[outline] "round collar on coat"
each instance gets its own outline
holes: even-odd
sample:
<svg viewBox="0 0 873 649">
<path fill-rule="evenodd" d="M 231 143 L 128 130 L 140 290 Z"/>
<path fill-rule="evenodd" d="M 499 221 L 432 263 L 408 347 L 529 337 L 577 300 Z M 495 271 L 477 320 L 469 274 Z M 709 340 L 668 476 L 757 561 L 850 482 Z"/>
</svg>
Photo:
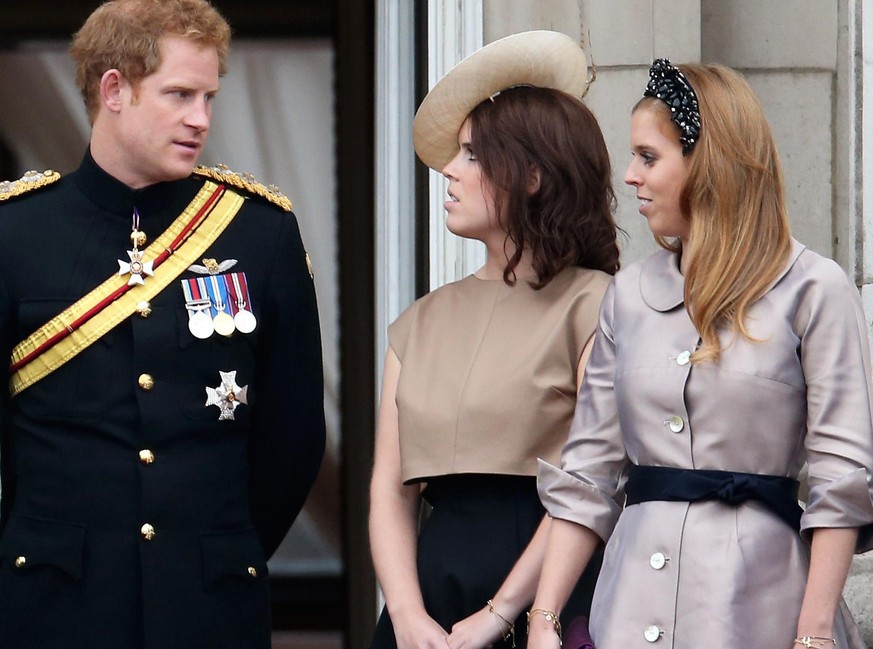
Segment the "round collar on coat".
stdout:
<svg viewBox="0 0 873 649">
<path fill-rule="evenodd" d="M 669 311 L 681 305 L 684 300 L 684 278 L 679 269 L 680 254 L 663 249 L 659 249 L 644 261 L 640 277 L 640 290 L 642 298 L 646 305 L 655 310 L 661 312 Z M 805 246 L 792 237 L 791 242 L 792 246 L 788 260 L 783 269 L 768 287 L 765 292 L 769 292 L 789 271 L 803 250 Z"/>
</svg>

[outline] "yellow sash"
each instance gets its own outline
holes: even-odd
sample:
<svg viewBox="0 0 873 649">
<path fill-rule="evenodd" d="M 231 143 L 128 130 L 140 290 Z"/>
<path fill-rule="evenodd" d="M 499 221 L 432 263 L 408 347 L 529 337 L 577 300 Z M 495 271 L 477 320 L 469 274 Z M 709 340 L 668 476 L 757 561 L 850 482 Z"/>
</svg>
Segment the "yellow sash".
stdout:
<svg viewBox="0 0 873 649">
<path fill-rule="evenodd" d="M 143 259 L 148 261 L 171 252 L 143 285 L 136 285 L 74 328 L 74 324 L 127 285 L 129 275 L 114 275 L 37 330 L 13 349 L 12 356 L 13 373 L 10 380 L 10 394 L 14 397 L 70 360 L 134 313 L 139 302 L 151 299 L 164 289 L 202 255 L 224 230 L 242 206 L 244 198 L 235 192 L 229 191 L 208 180 L 192 201 L 170 227 L 144 251 Z M 209 207 L 210 200 L 219 190 L 224 194 Z M 196 220 L 204 208 L 210 210 L 201 220 Z M 66 336 L 57 342 L 52 341 L 59 336 Z M 186 233 L 195 220 L 196 226 Z"/>
</svg>

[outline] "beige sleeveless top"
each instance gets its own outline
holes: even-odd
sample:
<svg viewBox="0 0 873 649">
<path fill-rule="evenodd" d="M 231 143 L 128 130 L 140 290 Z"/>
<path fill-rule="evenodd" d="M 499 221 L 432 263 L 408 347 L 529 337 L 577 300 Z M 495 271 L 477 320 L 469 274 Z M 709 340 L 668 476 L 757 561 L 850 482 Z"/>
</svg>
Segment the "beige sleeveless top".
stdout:
<svg viewBox="0 0 873 649">
<path fill-rule="evenodd" d="M 395 401 L 398 405 L 402 479 L 407 482 L 456 473 L 483 473 L 536 476 L 538 456 L 556 464 L 567 437 L 576 402 L 576 371 L 582 351 L 596 328 L 600 302 L 611 277 L 603 272 L 574 267 L 565 270 L 538 292 L 521 280 L 511 287 L 501 280 L 480 280 L 473 275 L 435 290 L 414 303 L 388 329 L 390 344 L 402 363 Z"/>
</svg>

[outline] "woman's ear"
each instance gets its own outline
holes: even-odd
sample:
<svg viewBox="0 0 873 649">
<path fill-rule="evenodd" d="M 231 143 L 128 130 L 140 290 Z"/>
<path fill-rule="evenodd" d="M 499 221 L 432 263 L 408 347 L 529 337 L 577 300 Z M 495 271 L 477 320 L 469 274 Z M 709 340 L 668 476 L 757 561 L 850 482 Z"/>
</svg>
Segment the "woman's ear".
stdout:
<svg viewBox="0 0 873 649">
<path fill-rule="evenodd" d="M 538 167 L 532 166 L 529 173 L 526 190 L 529 196 L 535 194 L 540 188 L 540 171 Z"/>
</svg>

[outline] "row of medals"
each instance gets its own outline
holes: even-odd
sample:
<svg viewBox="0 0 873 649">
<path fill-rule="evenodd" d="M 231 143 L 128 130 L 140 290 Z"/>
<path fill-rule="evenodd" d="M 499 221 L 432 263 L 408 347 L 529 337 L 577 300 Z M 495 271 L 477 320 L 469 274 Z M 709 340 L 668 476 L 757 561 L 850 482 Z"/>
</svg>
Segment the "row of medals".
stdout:
<svg viewBox="0 0 873 649">
<path fill-rule="evenodd" d="M 226 311 L 226 306 L 222 303 L 213 304 L 210 299 L 187 301 L 186 306 L 189 312 L 189 319 L 188 324 L 189 330 L 193 336 L 199 339 L 207 339 L 214 333 L 227 337 L 231 336 L 236 331 L 245 334 L 251 333 L 255 330 L 257 323 L 255 315 L 249 310 L 245 308 L 245 302 L 238 303 L 238 312 L 233 316 Z M 215 316 L 210 315 L 213 306 L 217 312 Z"/>
<path fill-rule="evenodd" d="M 244 301 L 239 301 L 236 315 L 231 315 L 225 310 L 227 306 L 220 302 L 213 304 L 211 299 L 186 301 L 186 308 L 189 313 L 188 328 L 192 335 L 199 339 L 208 339 L 214 333 L 227 337 L 231 336 L 235 331 L 245 334 L 253 332 L 258 324 L 254 313 L 247 309 Z M 146 234 L 138 229 L 138 213 L 130 237 L 134 253 L 147 242 Z M 139 264 L 132 271 L 137 274 L 141 272 Z M 215 316 L 210 316 L 213 305 L 217 312 Z"/>
</svg>

